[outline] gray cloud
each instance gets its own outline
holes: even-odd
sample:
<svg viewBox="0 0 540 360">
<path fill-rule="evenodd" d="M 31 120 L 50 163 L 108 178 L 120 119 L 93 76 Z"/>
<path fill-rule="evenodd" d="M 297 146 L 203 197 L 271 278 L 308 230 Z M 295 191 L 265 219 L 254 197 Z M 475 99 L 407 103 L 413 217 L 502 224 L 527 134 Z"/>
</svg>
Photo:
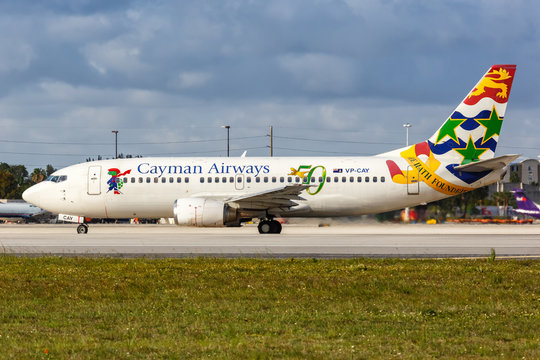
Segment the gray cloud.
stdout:
<svg viewBox="0 0 540 360">
<path fill-rule="evenodd" d="M 276 133 L 333 140 L 402 143 L 404 134 L 401 123 L 412 122 L 411 138 L 419 141 L 431 135 L 489 66 L 495 63 L 518 63 L 518 68 L 509 107 L 501 141 L 501 152 L 520 152 L 536 157 L 540 143 L 528 134 L 534 133 L 540 95 L 536 82 L 540 75 L 536 61 L 540 56 L 540 25 L 536 18 L 540 5 L 533 1 L 395 1 L 313 0 L 258 2 L 237 0 L 162 2 L 128 1 L 80 1 L 24 1 L 0 3 L 0 114 L 1 140 L 19 140 L 84 143 L 80 145 L 0 143 L 0 161 L 38 165 L 52 163 L 61 166 L 84 160 L 74 154 L 111 154 L 111 147 L 87 143 L 112 141 L 111 130 L 119 128 L 121 142 L 160 142 L 164 144 L 124 146 L 122 151 L 141 154 L 209 152 L 219 156 L 220 142 L 169 144 L 163 142 L 224 138 L 222 124 L 230 124 L 235 137 L 254 137 L 236 141 L 237 148 L 252 148 L 251 155 L 266 155 L 265 135 L 272 124 Z M 323 154 L 330 149 L 344 153 L 375 153 L 393 147 L 389 144 L 330 143 L 328 147 L 315 142 L 275 139 L 281 155 Z M 67 156 L 27 156 L 10 152 L 60 153 Z M 510 149 L 523 143 L 527 149 Z"/>
</svg>

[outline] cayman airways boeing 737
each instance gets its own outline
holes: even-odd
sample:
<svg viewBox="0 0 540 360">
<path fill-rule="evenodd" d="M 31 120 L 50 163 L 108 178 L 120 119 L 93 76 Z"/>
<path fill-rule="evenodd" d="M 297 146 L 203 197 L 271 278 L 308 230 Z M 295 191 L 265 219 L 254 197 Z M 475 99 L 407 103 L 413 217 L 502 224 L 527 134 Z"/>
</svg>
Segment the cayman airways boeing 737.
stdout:
<svg viewBox="0 0 540 360">
<path fill-rule="evenodd" d="M 275 217 L 314 217 L 347 216 L 381 212 L 413 206 L 460 194 L 496 182 L 504 174 L 506 166 L 519 155 L 494 156 L 516 68 L 516 65 L 493 65 L 434 134 L 427 140 L 416 144 L 370 157 L 344 157 L 160 158 L 115 159 L 82 163 L 59 170 L 45 181 L 31 187 L 22 194 L 25 200 L 51 212 L 69 214 L 77 221 L 86 217 L 105 218 L 174 218 L 177 225 L 205 227 L 235 226 L 252 219 L 260 219 L 258 229 L 261 234 L 281 233 L 281 225 Z M 86 233 L 89 229 L 83 222 L 78 228 L 78 233 Z"/>
</svg>

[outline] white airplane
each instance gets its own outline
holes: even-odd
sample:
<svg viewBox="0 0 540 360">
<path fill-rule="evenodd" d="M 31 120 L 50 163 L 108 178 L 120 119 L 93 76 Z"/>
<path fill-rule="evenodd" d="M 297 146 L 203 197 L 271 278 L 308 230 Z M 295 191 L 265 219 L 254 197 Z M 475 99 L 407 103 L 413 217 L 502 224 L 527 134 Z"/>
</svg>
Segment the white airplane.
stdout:
<svg viewBox="0 0 540 360">
<path fill-rule="evenodd" d="M 505 167 L 519 155 L 494 156 L 516 67 L 515 65 L 493 65 L 437 131 L 426 141 L 370 157 L 328 157 L 184 158 L 180 157 L 119 159 L 88 162 L 67 167 L 57 171 L 45 181 L 33 186 L 24 192 L 23 199 L 54 213 L 71 214 L 75 222 L 84 222 L 84 217 L 107 218 L 174 218 L 177 225 L 204 227 L 237 226 L 252 219 L 260 219 L 258 229 L 261 234 L 281 233 L 281 225 L 275 217 L 315 217 L 348 216 L 382 212 L 421 204 L 460 194 L 496 182 L 506 171 Z M 81 223 L 77 231 L 84 234 L 88 231 L 87 224 Z"/>
<path fill-rule="evenodd" d="M 27 221 L 31 219 L 38 219 L 46 214 L 46 211 L 32 204 L 30 204 L 21 200 L 0 200 L 0 219 L 5 220 L 19 219 L 23 219 Z"/>
</svg>

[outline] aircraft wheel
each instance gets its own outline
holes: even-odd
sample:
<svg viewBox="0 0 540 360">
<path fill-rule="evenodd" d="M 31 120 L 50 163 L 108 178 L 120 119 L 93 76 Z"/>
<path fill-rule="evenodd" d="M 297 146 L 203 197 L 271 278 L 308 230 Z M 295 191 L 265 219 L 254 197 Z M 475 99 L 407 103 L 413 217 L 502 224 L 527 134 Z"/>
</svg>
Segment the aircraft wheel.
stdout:
<svg viewBox="0 0 540 360">
<path fill-rule="evenodd" d="M 282 229 L 282 224 L 275 220 L 262 220 L 259 222 L 258 229 L 260 234 L 280 234 Z"/>
<path fill-rule="evenodd" d="M 272 227 L 271 222 L 267 220 L 263 220 L 259 222 L 258 226 L 258 230 L 260 234 L 266 234 L 271 233 Z"/>
<path fill-rule="evenodd" d="M 281 223 L 275 220 L 271 220 L 270 223 L 271 229 L 271 233 L 278 234 L 280 234 L 282 229 L 282 227 Z"/>
<path fill-rule="evenodd" d="M 86 234 L 88 231 L 88 225 L 84 224 L 80 224 L 77 228 L 77 233 L 80 234 Z"/>
</svg>

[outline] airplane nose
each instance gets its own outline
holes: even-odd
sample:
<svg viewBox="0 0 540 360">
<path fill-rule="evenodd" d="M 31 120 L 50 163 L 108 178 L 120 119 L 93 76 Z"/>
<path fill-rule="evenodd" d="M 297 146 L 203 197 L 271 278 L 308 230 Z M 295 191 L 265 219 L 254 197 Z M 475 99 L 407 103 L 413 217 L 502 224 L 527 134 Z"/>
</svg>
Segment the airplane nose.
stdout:
<svg viewBox="0 0 540 360">
<path fill-rule="evenodd" d="M 22 196 L 25 201 L 32 204 L 37 206 L 40 207 L 40 202 L 41 198 L 40 193 L 38 188 L 37 190 L 37 185 L 34 185 L 23 192 Z"/>
</svg>

